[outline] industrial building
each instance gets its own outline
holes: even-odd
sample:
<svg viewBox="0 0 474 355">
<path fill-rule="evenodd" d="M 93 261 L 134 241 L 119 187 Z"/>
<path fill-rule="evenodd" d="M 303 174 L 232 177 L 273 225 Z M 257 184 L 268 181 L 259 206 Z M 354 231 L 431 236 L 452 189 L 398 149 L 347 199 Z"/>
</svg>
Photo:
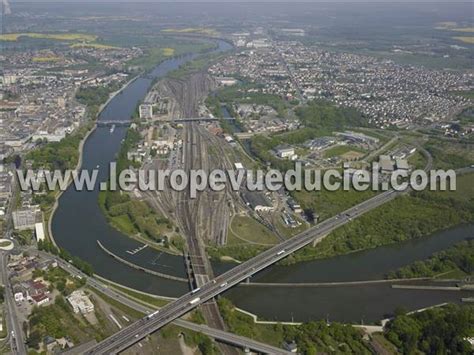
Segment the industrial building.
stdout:
<svg viewBox="0 0 474 355">
<path fill-rule="evenodd" d="M 270 211 L 274 210 L 274 207 L 268 199 L 263 193 L 255 191 L 244 191 L 246 192 L 242 192 L 242 197 L 245 203 L 255 211 L 257 212 L 264 211 Z"/>
<path fill-rule="evenodd" d="M 12 212 L 13 221 L 15 230 L 21 230 L 34 229 L 35 227 L 37 215 L 37 210 L 33 208 L 28 209 L 20 210 Z"/>
<path fill-rule="evenodd" d="M 379 139 L 374 137 L 371 137 L 364 134 L 350 131 L 346 131 L 341 133 L 336 133 L 336 135 L 349 142 L 359 144 L 364 144 L 375 145 L 379 143 Z"/>
<path fill-rule="evenodd" d="M 140 119 L 151 119 L 153 115 L 153 106 L 149 104 L 141 104 L 139 107 L 139 115 Z"/>
<path fill-rule="evenodd" d="M 94 311 L 94 305 L 89 298 L 84 292 L 83 290 L 77 290 L 73 292 L 72 292 L 70 296 L 67 297 L 68 302 L 70 303 L 73 309 L 74 313 L 78 313 L 85 314 L 90 313 Z"/>
<path fill-rule="evenodd" d="M 275 154 L 279 157 L 283 159 L 286 159 L 293 160 L 297 159 L 297 156 L 293 147 L 286 145 L 280 145 L 275 148 Z"/>
<path fill-rule="evenodd" d="M 394 162 L 390 156 L 386 155 L 381 155 L 379 158 L 379 162 L 380 168 L 382 173 L 392 173 L 394 170 L 395 165 Z"/>
</svg>

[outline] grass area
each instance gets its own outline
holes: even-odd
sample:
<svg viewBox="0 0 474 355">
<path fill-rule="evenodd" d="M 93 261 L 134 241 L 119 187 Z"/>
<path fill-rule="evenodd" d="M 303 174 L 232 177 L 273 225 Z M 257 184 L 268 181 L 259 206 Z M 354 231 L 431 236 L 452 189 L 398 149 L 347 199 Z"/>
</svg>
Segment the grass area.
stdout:
<svg viewBox="0 0 474 355">
<path fill-rule="evenodd" d="M 46 281 L 62 294 L 64 296 L 68 296 L 74 291 L 84 286 L 86 282 L 85 283 L 85 279 L 81 279 L 73 277 L 66 271 L 59 267 L 51 268 L 46 270 L 36 269 L 33 273 L 33 279 L 40 278 Z"/>
<path fill-rule="evenodd" d="M 455 279 L 460 280 L 465 278 L 465 277 L 471 275 L 466 273 L 461 270 L 457 269 L 458 270 L 453 270 L 437 275 L 436 276 L 437 279 L 446 279 L 450 280 Z"/>
<path fill-rule="evenodd" d="M 119 47 L 109 45 L 93 42 L 89 43 L 75 43 L 69 46 L 72 48 L 90 48 L 99 49 L 110 50 L 119 49 Z"/>
<path fill-rule="evenodd" d="M 145 202 L 132 199 L 128 194 L 121 192 L 101 191 L 99 195 L 99 205 L 103 211 L 108 221 L 113 227 L 130 236 L 140 236 L 148 239 L 156 243 L 161 243 L 167 248 L 174 239 L 175 233 L 172 222 L 158 214 Z"/>
<path fill-rule="evenodd" d="M 353 190 L 345 191 L 341 190 L 333 191 L 321 190 L 323 191 L 309 191 L 303 190 L 293 192 L 293 196 L 300 204 L 304 210 L 310 210 L 319 215 L 319 219 L 323 220 L 333 216 L 375 195 L 376 193 L 370 190 L 364 191 L 357 191 Z"/>
<path fill-rule="evenodd" d="M 195 332 L 170 324 L 160 329 L 160 335 L 163 339 L 168 340 L 178 339 L 179 335 L 182 334 L 184 338 L 185 343 L 192 348 L 197 347 L 201 354 L 213 355 L 218 354 L 218 351 L 210 338 L 201 333 Z M 167 353 L 162 351 L 159 353 Z"/>
<path fill-rule="evenodd" d="M 250 259 L 256 256 L 268 248 L 270 246 L 263 246 L 254 244 L 250 244 L 246 243 L 248 244 L 229 245 L 222 247 L 213 247 L 209 246 L 207 249 L 207 252 L 211 259 L 218 260 L 225 262 L 234 261 L 242 261 Z"/>
<path fill-rule="evenodd" d="M 408 160 L 409 165 L 415 169 L 422 169 L 425 167 L 426 163 L 426 159 L 424 155 L 419 151 L 417 150 L 414 154 L 409 157 Z"/>
<path fill-rule="evenodd" d="M 122 232 L 128 235 L 132 235 L 137 233 L 137 231 L 130 218 L 128 215 L 119 215 L 121 216 L 117 216 L 111 217 L 109 221 L 112 226 Z"/>
<path fill-rule="evenodd" d="M 100 341 L 109 335 L 104 324 L 91 325 L 84 317 L 76 316 L 73 312 L 71 307 L 63 297 L 57 296 L 54 304 L 41 307 L 34 307 L 32 313 L 28 316 L 29 324 L 29 335 L 27 341 L 29 347 L 35 349 L 39 349 L 39 345 L 43 340 L 45 336 L 51 336 L 57 339 L 66 336 L 72 339 L 75 344 L 83 343 L 93 339 Z"/>
<path fill-rule="evenodd" d="M 364 154 L 365 152 L 364 150 L 357 147 L 345 145 L 338 145 L 324 151 L 324 157 L 326 158 L 330 158 L 334 157 L 341 156 L 351 153 L 355 153 L 359 155 L 360 153 Z"/>
<path fill-rule="evenodd" d="M 215 29 L 209 28 L 183 28 L 181 29 L 170 28 L 162 30 L 162 32 L 169 33 L 192 34 L 190 33 L 198 34 L 202 34 L 210 36 L 215 36 L 219 34 Z"/>
<path fill-rule="evenodd" d="M 248 216 L 244 216 L 236 215 L 233 219 L 229 229 L 229 235 L 232 235 L 232 244 L 243 243 L 249 242 L 259 244 L 274 244 L 278 243 L 278 238 L 266 227 L 257 221 L 253 218 Z"/>
<path fill-rule="evenodd" d="M 278 219 L 276 223 L 276 227 L 280 233 L 284 236 L 288 238 L 302 232 L 308 228 L 308 225 L 304 222 L 300 220 L 299 220 L 301 223 L 298 227 L 294 228 L 288 227 L 286 226 L 280 216 Z M 297 217 L 292 216 L 295 218 Z"/>
<path fill-rule="evenodd" d="M 158 307 L 162 307 L 169 303 L 170 301 L 158 298 L 128 289 L 129 288 L 122 287 L 115 284 L 108 283 L 110 286 L 116 289 L 121 292 L 130 296 L 133 298 L 143 302 L 144 303 Z"/>
<path fill-rule="evenodd" d="M 175 53 L 175 49 L 173 48 L 163 48 L 163 55 L 166 56 L 173 56 Z"/>
<path fill-rule="evenodd" d="M 461 176 L 458 181 L 458 191 L 454 192 L 423 191 L 400 197 L 378 208 L 371 211 L 336 230 L 314 247 L 308 246 L 288 257 L 283 262 L 288 263 L 345 254 L 355 251 L 367 249 L 430 235 L 436 231 L 464 223 L 468 223 L 474 221 L 474 190 L 472 182 L 473 174 Z"/>
<path fill-rule="evenodd" d="M 95 289 L 90 288 L 91 292 L 97 295 L 98 296 L 110 305 L 116 308 L 131 317 L 135 319 L 139 319 L 143 317 L 144 317 L 145 314 L 129 307 L 114 299 Z"/>
<path fill-rule="evenodd" d="M 456 36 L 452 38 L 459 41 L 460 41 L 464 43 L 470 44 L 474 44 L 474 36 Z"/>
<path fill-rule="evenodd" d="M 166 43 L 166 46 L 163 46 L 158 43 L 152 43 L 144 48 L 145 53 L 143 56 L 131 60 L 126 63 L 129 68 L 136 68 L 142 71 L 149 71 L 161 62 L 171 57 L 171 56 L 180 55 L 188 53 L 196 53 L 203 52 L 212 48 L 214 44 L 210 42 L 188 41 L 176 41 L 173 43 Z"/>
<path fill-rule="evenodd" d="M 357 329 L 351 326 L 338 323 L 332 323 L 328 326 L 325 321 L 312 322 L 303 324 L 298 326 L 291 326 L 279 324 L 269 325 L 259 324 L 255 324 L 250 316 L 244 314 L 236 310 L 230 301 L 224 298 L 220 298 L 218 304 L 222 315 L 231 332 L 266 343 L 276 346 L 281 348 L 284 341 L 296 341 L 298 348 L 298 353 L 306 354 L 327 353 L 340 353 L 369 354 L 371 353 L 366 342 L 362 338 L 362 333 Z"/>
<path fill-rule="evenodd" d="M 0 41 L 17 41 L 21 37 L 25 37 L 41 39 L 47 39 L 63 41 L 75 41 L 90 42 L 94 41 L 98 38 L 96 35 L 77 33 L 55 33 L 57 34 L 52 33 L 48 34 L 49 33 L 10 33 L 6 34 L 0 34 Z"/>
<path fill-rule="evenodd" d="M 177 69 L 169 73 L 168 77 L 175 79 L 181 79 L 189 75 L 203 70 L 209 67 L 211 64 L 224 56 L 224 54 L 220 53 L 211 53 L 207 54 L 203 54 L 196 59 L 189 61 L 182 65 Z"/>
<path fill-rule="evenodd" d="M 472 144 L 466 143 L 459 143 L 451 141 L 444 141 L 431 139 L 425 146 L 426 150 L 433 156 L 433 166 L 438 169 L 456 169 L 470 166 L 474 164 L 474 150 Z"/>
<path fill-rule="evenodd" d="M 6 314 L 3 309 L 3 305 L 1 306 L 0 307 L 0 313 L 1 319 L 2 329 L 0 332 L 0 339 L 4 339 L 7 335 L 6 315 Z"/>
<path fill-rule="evenodd" d="M 471 174 L 465 174 L 457 176 L 456 181 L 456 191 L 442 191 L 432 192 L 442 198 L 459 200 L 467 203 L 474 198 L 474 174 L 470 173 Z"/>
<path fill-rule="evenodd" d="M 6 247 L 12 244 L 12 242 L 10 241 L 0 241 L 0 247 Z"/>
</svg>

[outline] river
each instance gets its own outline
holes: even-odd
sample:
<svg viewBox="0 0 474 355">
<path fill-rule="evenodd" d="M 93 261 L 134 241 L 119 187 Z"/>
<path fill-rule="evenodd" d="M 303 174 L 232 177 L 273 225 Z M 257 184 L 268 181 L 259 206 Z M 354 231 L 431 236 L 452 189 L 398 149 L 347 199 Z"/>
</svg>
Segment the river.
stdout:
<svg viewBox="0 0 474 355">
<path fill-rule="evenodd" d="M 188 291 L 186 283 L 160 278 L 129 267 L 107 255 L 98 245 L 98 240 L 109 250 L 120 257 L 145 268 L 180 277 L 186 277 L 183 258 L 154 250 L 148 247 L 132 255 L 132 251 L 144 245 L 117 231 L 108 224 L 98 205 L 98 183 L 94 191 L 76 191 L 72 185 L 59 199 L 59 205 L 52 219 L 52 231 L 57 244 L 91 264 L 99 275 L 110 280 L 138 290 L 165 296 L 176 297 Z M 236 287 L 225 294 L 237 305 L 268 319 L 288 320 L 292 317 L 300 321 L 330 317 L 331 319 L 357 321 L 361 319 L 376 320 L 400 305 L 413 309 L 447 301 L 458 301 L 462 293 L 449 292 L 393 290 L 387 285 L 373 285 L 369 286 L 327 288 L 259 288 L 248 286 Z M 381 278 L 388 271 L 429 255 L 473 235 L 474 225 L 462 226 L 436 234 L 429 238 L 340 257 L 298 264 L 286 267 L 274 266 L 254 277 L 253 282 L 304 282 L 361 280 Z M 162 62 L 149 74 L 134 81 L 111 100 L 99 116 L 99 120 L 129 120 L 138 104 L 145 96 L 155 78 L 160 78 L 197 56 L 192 54 Z M 97 127 L 84 144 L 82 169 L 90 170 L 99 166 L 98 181 L 107 181 L 109 163 L 114 161 L 126 132 L 126 127 L 117 127 L 112 134 L 108 127 Z M 217 273 L 228 270 L 233 264 L 213 263 Z M 218 52 L 230 49 L 230 45 L 219 40 Z"/>
<path fill-rule="evenodd" d="M 55 241 L 60 246 L 91 264 L 99 275 L 115 282 L 148 292 L 168 296 L 176 296 L 184 293 L 188 290 L 186 284 L 156 277 L 131 268 L 115 260 L 99 248 L 97 241 L 101 242 L 107 249 L 126 260 L 147 268 L 175 276 L 186 277 L 183 258 L 159 252 L 151 248 L 146 248 L 133 256 L 130 252 L 144 245 L 129 238 L 113 228 L 108 224 L 98 205 L 99 183 L 93 191 L 76 191 L 72 185 L 62 195 L 52 221 L 52 229 Z M 138 104 L 146 95 L 154 79 L 163 77 L 168 73 L 195 58 L 198 54 L 189 54 L 162 62 L 150 73 L 135 80 L 120 93 L 113 98 L 99 115 L 99 121 L 129 121 Z M 84 144 L 82 169 L 90 170 L 99 167 L 98 182 L 107 181 L 109 163 L 114 161 L 126 132 L 126 127 L 117 127 L 112 134 L 109 127 L 97 127 Z M 218 41 L 218 48 L 214 51 L 226 51 L 232 47 L 227 42 Z"/>
</svg>

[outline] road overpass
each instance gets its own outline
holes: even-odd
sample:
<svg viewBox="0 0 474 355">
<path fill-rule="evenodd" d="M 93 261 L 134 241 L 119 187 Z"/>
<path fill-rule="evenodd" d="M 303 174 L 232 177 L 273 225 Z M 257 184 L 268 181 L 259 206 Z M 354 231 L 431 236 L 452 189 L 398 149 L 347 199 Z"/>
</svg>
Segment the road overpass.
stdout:
<svg viewBox="0 0 474 355">
<path fill-rule="evenodd" d="M 315 240 L 320 240 L 332 231 L 367 212 L 392 200 L 404 192 L 390 190 L 379 194 L 374 197 L 359 204 L 332 218 L 328 219 L 300 234 L 269 249 L 250 260 L 241 264 L 212 280 L 198 289 L 186 294 L 175 301 L 162 308 L 151 317 L 146 317 L 123 329 L 99 343 L 85 354 L 116 354 L 133 345 L 145 337 L 197 307 L 262 270 L 309 244 Z"/>
<path fill-rule="evenodd" d="M 291 354 L 282 349 L 241 336 L 217 329 L 209 327 L 205 325 L 193 323 L 182 319 L 176 319 L 172 323 L 180 327 L 202 333 L 219 341 L 239 347 L 243 349 L 247 349 L 265 354 Z M 116 300 L 121 303 L 144 314 L 152 313 L 156 310 L 141 303 L 139 303 L 123 295 L 96 279 L 88 276 L 70 264 L 61 259 L 55 258 L 59 266 L 74 276 L 84 278 L 89 286 L 111 298 Z M 29 249 L 30 253 L 37 253 L 47 258 L 52 257 L 51 255 L 45 252 Z"/>
</svg>

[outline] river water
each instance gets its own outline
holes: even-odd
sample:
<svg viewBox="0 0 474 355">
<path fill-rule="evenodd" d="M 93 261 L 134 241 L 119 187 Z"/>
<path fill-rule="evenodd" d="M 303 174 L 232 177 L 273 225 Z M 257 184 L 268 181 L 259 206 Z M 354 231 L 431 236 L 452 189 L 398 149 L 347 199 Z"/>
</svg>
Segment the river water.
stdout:
<svg viewBox="0 0 474 355">
<path fill-rule="evenodd" d="M 97 274 L 110 280 L 142 291 L 166 296 L 177 297 L 188 291 L 186 283 L 160 278 L 129 267 L 107 255 L 98 245 L 97 241 L 113 253 L 139 266 L 175 276 L 186 277 L 183 258 L 146 248 L 133 255 L 133 251 L 144 245 L 117 231 L 108 224 L 98 205 L 98 183 L 94 191 L 76 191 L 71 185 L 60 198 L 59 205 L 52 219 L 52 229 L 56 243 L 73 254 L 92 264 Z M 236 287 L 225 294 L 237 305 L 268 319 L 288 320 L 292 318 L 301 321 L 329 317 L 336 320 L 358 321 L 362 319 L 375 321 L 401 304 L 411 309 L 448 301 L 459 301 L 463 293 L 450 292 L 393 290 L 387 284 L 355 287 L 309 288 L 266 288 L 247 286 Z M 321 260 L 284 267 L 274 266 L 254 277 L 252 281 L 261 282 L 305 282 L 363 280 L 381 278 L 388 271 L 424 257 L 474 235 L 474 225 L 458 227 L 421 240 L 325 260 Z M 138 78 L 112 99 L 99 116 L 99 120 L 129 121 L 137 105 L 145 96 L 155 78 L 160 78 L 193 58 L 197 55 L 188 55 L 162 62 L 148 76 Z M 108 164 L 114 161 L 127 129 L 118 126 L 112 134 L 108 127 L 98 127 L 89 137 L 84 145 L 83 156 L 83 169 L 89 170 L 99 167 L 98 181 L 108 181 Z M 220 273 L 231 268 L 233 264 L 213 263 L 216 272 Z M 219 40 L 218 51 L 230 50 L 230 45 Z"/>
</svg>

